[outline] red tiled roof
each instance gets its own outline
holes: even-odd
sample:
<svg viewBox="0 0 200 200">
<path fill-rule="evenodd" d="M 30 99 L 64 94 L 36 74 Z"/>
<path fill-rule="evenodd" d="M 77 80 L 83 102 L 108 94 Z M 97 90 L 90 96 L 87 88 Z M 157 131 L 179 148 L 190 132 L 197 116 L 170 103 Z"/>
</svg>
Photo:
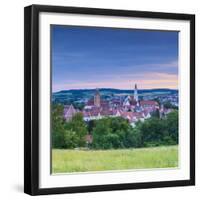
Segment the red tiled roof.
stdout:
<svg viewBox="0 0 200 200">
<path fill-rule="evenodd" d="M 158 103 L 156 101 L 150 100 L 144 100 L 140 101 L 140 103 L 141 106 L 147 105 L 150 106 L 158 106 Z"/>
<path fill-rule="evenodd" d="M 66 105 L 64 108 L 64 112 L 63 113 L 64 117 L 66 120 L 70 120 L 77 112 L 77 110 L 72 106 L 74 105 Z"/>
<path fill-rule="evenodd" d="M 148 110 L 144 110 L 143 112 L 146 117 L 150 112 Z"/>
<path fill-rule="evenodd" d="M 108 116 L 113 115 L 113 111 L 111 110 L 103 110 L 99 113 L 103 116 Z"/>
<path fill-rule="evenodd" d="M 122 112 L 122 117 L 123 117 L 129 120 L 130 121 L 135 121 L 137 119 L 143 118 L 143 116 L 141 112 Z"/>
<path fill-rule="evenodd" d="M 143 116 L 142 112 L 133 112 L 133 116 L 137 117 L 138 118 L 142 118 Z"/>
</svg>

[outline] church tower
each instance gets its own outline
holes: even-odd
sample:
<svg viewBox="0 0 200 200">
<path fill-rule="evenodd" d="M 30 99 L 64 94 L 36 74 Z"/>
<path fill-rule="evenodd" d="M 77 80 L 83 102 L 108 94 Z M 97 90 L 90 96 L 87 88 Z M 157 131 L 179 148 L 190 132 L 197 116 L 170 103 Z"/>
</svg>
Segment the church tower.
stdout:
<svg viewBox="0 0 200 200">
<path fill-rule="evenodd" d="M 134 98 L 136 101 L 137 103 L 138 101 L 138 95 L 137 88 L 137 84 L 135 84 L 134 94 Z"/>
<path fill-rule="evenodd" d="M 100 105 L 100 94 L 98 89 L 96 89 L 96 92 L 94 96 L 94 105 L 98 107 L 100 107 L 101 103 Z"/>
</svg>

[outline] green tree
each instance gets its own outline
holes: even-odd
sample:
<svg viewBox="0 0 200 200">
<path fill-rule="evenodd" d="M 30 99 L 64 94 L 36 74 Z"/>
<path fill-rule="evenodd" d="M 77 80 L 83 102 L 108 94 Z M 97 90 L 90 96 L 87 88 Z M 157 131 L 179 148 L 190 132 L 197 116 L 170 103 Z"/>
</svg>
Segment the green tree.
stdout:
<svg viewBox="0 0 200 200">
<path fill-rule="evenodd" d="M 86 142 L 85 141 L 85 137 L 87 133 L 87 127 L 83 119 L 83 117 L 81 113 L 76 113 L 72 118 L 72 120 L 65 124 L 65 129 L 69 131 L 73 132 L 76 134 L 73 137 L 76 142 L 75 142 L 77 147 L 81 147 L 85 146 Z"/>
<path fill-rule="evenodd" d="M 63 148 L 65 147 L 64 136 L 64 131 L 65 131 L 64 127 L 63 110 L 63 105 L 59 104 L 54 104 L 52 107 L 52 139 L 52 144 L 53 148 Z"/>
<path fill-rule="evenodd" d="M 110 124 L 110 120 L 107 118 L 102 118 L 104 119 L 97 120 L 95 123 L 95 128 L 94 126 L 92 134 L 93 136 L 93 140 L 92 147 L 98 149 L 110 148 L 109 147 L 106 143 L 107 143 L 106 139 L 106 135 L 108 135 L 111 131 Z"/>
<path fill-rule="evenodd" d="M 71 130 L 65 130 L 64 133 L 64 139 L 63 137 L 64 143 L 64 147 L 69 149 L 78 147 L 78 141 L 79 143 L 78 138 L 76 135 L 76 132 L 75 132 Z"/>
<path fill-rule="evenodd" d="M 175 110 L 174 111 L 168 114 L 167 113 L 166 124 L 167 130 L 169 134 L 168 137 L 170 137 L 174 144 L 178 144 L 178 112 L 179 111 Z"/>
<path fill-rule="evenodd" d="M 147 147 L 148 146 L 158 146 L 162 143 L 163 137 L 165 133 L 165 126 L 162 120 L 161 120 L 157 118 L 152 117 L 152 118 L 145 120 L 142 124 L 141 122 L 137 128 L 141 137 L 141 146 Z"/>
<path fill-rule="evenodd" d="M 134 127 L 134 131 L 137 137 L 133 138 L 138 138 L 137 143 L 137 147 L 160 146 L 158 145 L 173 145 L 178 143 L 178 111 L 176 110 L 170 113 L 169 113 L 165 119 L 160 119 L 156 117 L 153 117 L 144 121 L 144 122 L 137 123 L 135 129 Z"/>
<path fill-rule="evenodd" d="M 141 147 L 142 145 L 142 136 L 140 131 L 137 127 L 136 125 L 136 127 L 131 129 L 129 130 L 131 131 L 127 132 L 126 139 L 125 141 L 129 144 L 124 146 L 128 147 L 135 147 L 133 148 Z M 144 122 L 140 122 L 138 123 L 142 123 Z"/>
<path fill-rule="evenodd" d="M 178 107 L 174 105 L 169 101 L 167 101 L 163 104 L 164 108 L 168 109 L 172 108 L 170 109 L 176 109 L 177 111 Z"/>
<path fill-rule="evenodd" d="M 87 133 L 87 128 L 85 122 L 83 121 L 83 117 L 81 113 L 79 113 L 75 114 L 69 122 L 66 122 L 63 117 L 63 109 L 64 109 L 63 105 L 58 104 L 54 104 L 52 108 L 52 144 L 53 148 L 69 148 L 81 147 L 85 146 L 85 136 Z"/>
<path fill-rule="evenodd" d="M 80 103 L 76 102 L 77 103 L 72 102 L 73 105 L 75 109 L 82 110 L 83 110 L 84 107 L 84 103 Z"/>
<path fill-rule="evenodd" d="M 132 128 L 127 120 L 120 117 L 115 117 L 117 118 L 105 118 L 98 120 L 95 122 L 95 126 L 92 133 L 93 135 L 93 140 L 92 147 L 97 149 L 124 148 L 133 147 L 131 146 L 136 145 L 136 140 L 135 136 L 136 136 L 135 132 L 133 132 L 133 128 Z"/>
<path fill-rule="evenodd" d="M 151 117 L 153 117 L 160 118 L 160 114 L 159 109 L 157 109 L 151 113 Z"/>
<path fill-rule="evenodd" d="M 95 125 L 95 120 L 91 120 L 87 122 L 87 126 L 89 134 L 90 133 L 92 133 L 92 131 Z"/>
</svg>

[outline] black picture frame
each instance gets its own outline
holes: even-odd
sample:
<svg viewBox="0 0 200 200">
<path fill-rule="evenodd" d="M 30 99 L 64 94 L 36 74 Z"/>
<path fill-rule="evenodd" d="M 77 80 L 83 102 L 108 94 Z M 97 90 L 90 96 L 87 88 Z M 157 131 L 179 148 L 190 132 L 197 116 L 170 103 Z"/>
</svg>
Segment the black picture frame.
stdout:
<svg viewBox="0 0 200 200">
<path fill-rule="evenodd" d="M 119 10 L 104 9 L 73 7 L 52 6 L 42 5 L 32 5 L 24 8 L 24 14 L 24 92 L 24 147 L 24 192 L 31 195 L 41 195 L 67 193 L 90 192 L 118 190 L 135 189 L 180 186 L 195 185 L 195 15 L 187 14 L 164 13 L 158 12 L 151 12 Z M 39 12 L 60 13 L 68 13 L 85 14 L 107 16 L 116 16 L 137 17 L 146 18 L 180 20 L 188 20 L 190 24 L 190 179 L 188 180 L 167 181 L 155 182 L 116 184 L 86 186 L 54 188 L 39 188 Z"/>
</svg>

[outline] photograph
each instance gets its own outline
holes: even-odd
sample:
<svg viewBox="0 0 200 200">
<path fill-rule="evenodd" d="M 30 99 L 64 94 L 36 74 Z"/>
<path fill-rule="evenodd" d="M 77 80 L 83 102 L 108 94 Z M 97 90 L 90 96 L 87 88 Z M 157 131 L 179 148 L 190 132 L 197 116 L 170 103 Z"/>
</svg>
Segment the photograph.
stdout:
<svg viewBox="0 0 200 200">
<path fill-rule="evenodd" d="M 67 173 L 86 173 L 115 172 L 137 170 L 150 170 L 171 169 L 180 168 L 179 161 L 179 31 L 141 29 L 67 25 L 51 24 L 50 33 L 51 91 L 51 112 L 50 116 L 51 124 L 51 164 L 51 174 Z"/>
<path fill-rule="evenodd" d="M 24 128 L 24 192 L 31 195 L 108 191 L 182 186 L 195 185 L 195 14 L 156 12 L 79 7 L 40 5 L 25 6 L 24 37 L 25 50 L 24 55 L 24 114 L 26 121 Z"/>
</svg>

